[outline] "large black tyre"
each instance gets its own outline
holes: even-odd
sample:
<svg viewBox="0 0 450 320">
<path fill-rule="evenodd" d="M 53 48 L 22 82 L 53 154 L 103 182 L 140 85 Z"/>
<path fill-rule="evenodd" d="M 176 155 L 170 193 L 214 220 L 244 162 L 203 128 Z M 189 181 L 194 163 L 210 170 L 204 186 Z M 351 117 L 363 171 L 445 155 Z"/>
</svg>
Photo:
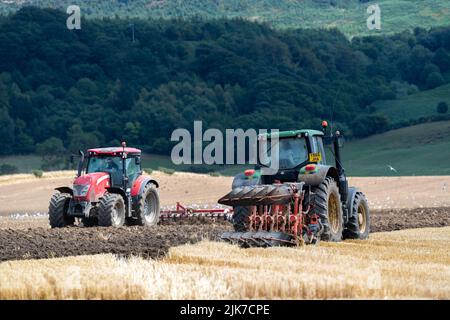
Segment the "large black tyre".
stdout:
<svg viewBox="0 0 450 320">
<path fill-rule="evenodd" d="M 82 219 L 83 226 L 86 227 L 92 227 L 98 225 L 98 219 L 93 217 L 88 218 L 84 217 Z"/>
<path fill-rule="evenodd" d="M 134 209 L 134 220 L 128 221 L 132 223 L 130 224 L 135 224 L 143 226 L 152 226 L 156 225 L 159 221 L 160 217 L 160 203 L 158 191 L 156 186 L 152 183 L 148 183 L 145 187 L 141 195 L 139 195 L 133 205 Z"/>
<path fill-rule="evenodd" d="M 241 232 L 248 231 L 249 227 L 249 225 L 250 207 L 241 206 L 237 206 L 233 208 L 234 210 L 232 221 L 234 228 L 235 232 Z"/>
<path fill-rule="evenodd" d="M 126 212 L 124 199 L 121 195 L 112 193 L 107 193 L 99 200 L 98 221 L 98 225 L 103 227 L 107 227 L 111 226 L 115 227 L 119 227 L 124 225 Z"/>
<path fill-rule="evenodd" d="M 310 201 L 313 201 L 312 206 L 312 213 L 317 214 L 323 227 L 323 231 L 321 235 L 320 239 L 326 241 L 337 242 L 342 241 L 344 224 L 343 221 L 343 213 L 339 190 L 335 180 L 331 177 L 326 177 L 324 181 L 318 187 L 313 187 L 311 191 L 314 193 L 314 197 L 310 198 L 307 194 L 305 201 L 306 207 L 308 207 Z"/>
<path fill-rule="evenodd" d="M 352 211 L 349 218 L 348 222 L 345 227 L 344 234 L 343 233 L 344 239 L 362 239 L 360 240 L 368 239 L 370 231 L 370 212 L 367 199 L 363 193 L 357 192 L 355 195 L 352 205 Z"/>
<path fill-rule="evenodd" d="M 49 221 L 51 228 L 61 228 L 69 225 L 73 225 L 76 219 L 67 215 L 70 202 L 71 198 L 71 195 L 66 193 L 55 193 L 52 197 L 49 204 Z"/>
</svg>

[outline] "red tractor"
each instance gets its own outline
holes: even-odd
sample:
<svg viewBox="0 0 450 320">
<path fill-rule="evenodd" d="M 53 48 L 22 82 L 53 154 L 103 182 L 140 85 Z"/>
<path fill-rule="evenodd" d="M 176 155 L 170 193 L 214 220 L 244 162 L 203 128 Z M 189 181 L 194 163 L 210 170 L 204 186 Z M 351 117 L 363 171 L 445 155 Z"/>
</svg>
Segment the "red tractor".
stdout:
<svg viewBox="0 0 450 320">
<path fill-rule="evenodd" d="M 51 198 L 49 208 L 49 217 L 51 228 L 63 227 L 74 224 L 76 218 L 81 218 L 84 226 L 95 226 L 93 225 L 119 227 L 125 224 L 132 225 L 152 226 L 157 224 L 160 217 L 159 186 L 157 182 L 150 177 L 143 175 L 141 167 L 141 150 L 133 148 L 127 148 L 124 142 L 121 147 L 91 149 L 87 151 L 87 158 L 80 150 L 80 160 L 78 166 L 78 172 L 73 184 L 73 188 L 67 187 L 56 188 L 57 192 Z"/>
</svg>

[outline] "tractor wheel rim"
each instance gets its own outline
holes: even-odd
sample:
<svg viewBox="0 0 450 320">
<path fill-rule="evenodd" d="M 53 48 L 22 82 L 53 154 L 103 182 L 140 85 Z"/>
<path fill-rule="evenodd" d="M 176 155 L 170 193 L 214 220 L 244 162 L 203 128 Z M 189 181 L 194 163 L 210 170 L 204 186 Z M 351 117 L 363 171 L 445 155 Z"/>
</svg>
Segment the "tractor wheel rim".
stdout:
<svg viewBox="0 0 450 320">
<path fill-rule="evenodd" d="M 359 230 L 361 234 L 365 232 L 366 230 L 366 209 L 364 205 L 362 204 L 361 203 L 358 207 L 358 222 Z"/>
<path fill-rule="evenodd" d="M 153 194 L 148 194 L 145 200 L 144 207 L 144 217 L 146 220 L 146 221 L 150 223 L 154 221 L 155 219 L 155 198 Z"/>
<path fill-rule="evenodd" d="M 328 201 L 328 217 L 331 230 L 333 233 L 337 233 L 339 230 L 339 215 L 338 210 L 337 197 L 333 194 L 331 194 Z"/>
</svg>

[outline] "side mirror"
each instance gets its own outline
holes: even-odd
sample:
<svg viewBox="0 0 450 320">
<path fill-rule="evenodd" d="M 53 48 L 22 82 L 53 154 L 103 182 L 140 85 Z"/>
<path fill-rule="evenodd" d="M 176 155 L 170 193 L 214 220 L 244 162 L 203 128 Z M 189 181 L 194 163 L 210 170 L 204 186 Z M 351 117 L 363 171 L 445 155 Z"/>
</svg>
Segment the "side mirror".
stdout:
<svg viewBox="0 0 450 320">
<path fill-rule="evenodd" d="M 80 159 L 78 165 L 77 171 L 77 175 L 78 177 L 81 176 L 83 168 L 83 165 L 85 157 L 84 153 L 80 150 L 79 151 Z"/>
<path fill-rule="evenodd" d="M 139 166 L 141 163 L 141 159 L 138 157 L 136 157 L 135 160 L 135 164 Z"/>
</svg>

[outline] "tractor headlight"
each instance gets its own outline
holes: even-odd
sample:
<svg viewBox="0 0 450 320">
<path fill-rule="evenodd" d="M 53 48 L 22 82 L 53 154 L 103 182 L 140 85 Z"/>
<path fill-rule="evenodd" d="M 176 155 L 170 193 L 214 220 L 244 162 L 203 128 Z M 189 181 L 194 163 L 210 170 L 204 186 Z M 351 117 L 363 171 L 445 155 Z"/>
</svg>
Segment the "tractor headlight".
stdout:
<svg viewBox="0 0 450 320">
<path fill-rule="evenodd" d="M 73 195 L 76 197 L 82 197 L 86 196 L 90 186 L 89 184 L 85 185 L 74 185 L 73 191 Z"/>
</svg>

